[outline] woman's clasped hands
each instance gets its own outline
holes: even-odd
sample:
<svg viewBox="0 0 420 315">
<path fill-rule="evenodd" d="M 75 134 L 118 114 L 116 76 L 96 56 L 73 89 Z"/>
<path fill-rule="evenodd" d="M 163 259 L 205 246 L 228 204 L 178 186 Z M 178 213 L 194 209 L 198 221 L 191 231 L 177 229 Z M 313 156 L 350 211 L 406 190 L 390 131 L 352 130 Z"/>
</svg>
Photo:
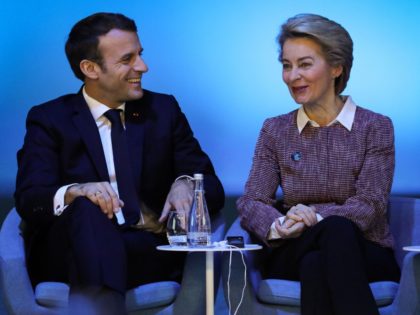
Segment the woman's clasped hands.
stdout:
<svg viewBox="0 0 420 315">
<path fill-rule="evenodd" d="M 310 227 L 314 225 L 318 222 L 316 214 L 314 207 L 308 206 L 302 204 L 298 204 L 298 205 L 291 207 L 285 216 L 282 225 L 280 220 L 276 220 L 275 225 L 279 235 L 284 239 L 291 238 L 295 238 L 300 236 L 306 228 Z"/>
</svg>

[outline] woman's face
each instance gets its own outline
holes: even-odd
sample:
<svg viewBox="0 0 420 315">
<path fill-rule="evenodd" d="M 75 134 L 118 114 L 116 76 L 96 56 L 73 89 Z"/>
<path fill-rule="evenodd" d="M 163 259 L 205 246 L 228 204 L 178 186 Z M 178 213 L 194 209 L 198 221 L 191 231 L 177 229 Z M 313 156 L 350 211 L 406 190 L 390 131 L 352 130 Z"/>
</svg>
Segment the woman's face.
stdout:
<svg viewBox="0 0 420 315">
<path fill-rule="evenodd" d="M 340 75 L 342 71 L 342 67 L 333 67 L 328 64 L 322 52 L 321 46 L 313 40 L 306 38 L 287 39 L 283 45 L 281 61 L 283 65 L 283 79 L 287 86 L 291 95 L 296 103 L 309 106 L 321 104 L 326 105 L 328 101 L 334 99 L 335 95 L 334 84 L 335 78 Z"/>
</svg>

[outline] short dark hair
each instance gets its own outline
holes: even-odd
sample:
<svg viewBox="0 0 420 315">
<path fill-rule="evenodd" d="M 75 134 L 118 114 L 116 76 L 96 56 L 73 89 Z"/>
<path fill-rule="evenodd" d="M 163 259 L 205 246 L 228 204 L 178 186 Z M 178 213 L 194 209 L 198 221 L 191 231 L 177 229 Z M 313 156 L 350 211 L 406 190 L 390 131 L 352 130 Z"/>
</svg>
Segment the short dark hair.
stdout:
<svg viewBox="0 0 420 315">
<path fill-rule="evenodd" d="M 343 70 L 341 75 L 335 79 L 335 95 L 340 94 L 345 88 L 349 79 L 353 61 L 353 42 L 348 32 L 339 24 L 322 16 L 313 14 L 299 14 L 290 18 L 281 26 L 281 30 L 278 38 L 278 42 L 280 46 L 280 54 L 279 59 L 282 59 L 282 54 L 283 46 L 286 40 L 301 37 L 305 37 L 313 40 L 321 46 L 325 59 L 330 66 L 342 66 Z"/>
<path fill-rule="evenodd" d="M 98 47 L 99 41 L 99 37 L 106 34 L 113 29 L 117 29 L 126 31 L 137 32 L 137 28 L 135 22 L 131 19 L 121 14 L 115 13 L 96 13 L 81 20 L 74 25 L 70 32 L 65 45 L 65 51 L 72 70 L 77 78 L 83 81 L 85 77 L 83 73 L 80 69 L 80 62 L 85 59 L 93 61 L 102 66 L 102 57 Z"/>
</svg>

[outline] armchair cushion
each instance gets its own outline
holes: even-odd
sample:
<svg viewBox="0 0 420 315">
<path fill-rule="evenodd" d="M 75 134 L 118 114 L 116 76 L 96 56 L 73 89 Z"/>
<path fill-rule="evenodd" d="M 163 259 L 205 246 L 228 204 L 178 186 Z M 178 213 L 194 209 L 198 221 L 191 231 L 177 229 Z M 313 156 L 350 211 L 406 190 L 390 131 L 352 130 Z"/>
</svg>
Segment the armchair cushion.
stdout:
<svg viewBox="0 0 420 315">
<path fill-rule="evenodd" d="M 171 304 L 175 299 L 181 286 L 177 282 L 169 281 L 161 281 L 163 282 L 158 282 L 142 285 L 134 289 L 128 291 L 126 295 L 126 303 L 127 311 L 130 312 L 138 310 L 152 308 Z"/>
<path fill-rule="evenodd" d="M 59 282 L 44 282 L 40 283 L 36 286 L 35 293 L 35 299 L 38 304 L 43 306 L 56 308 L 57 307 L 66 307 L 68 303 L 69 287 L 67 284 Z"/>
<path fill-rule="evenodd" d="M 128 291 L 126 295 L 126 307 L 129 312 L 168 305 L 174 301 L 178 293 L 180 286 L 177 282 L 169 281 L 164 281 L 142 285 L 134 289 Z M 60 307 L 65 307 L 68 305 L 69 287 L 67 284 L 58 282 L 44 282 L 36 285 L 35 296 L 37 303 L 43 306 L 55 308 Z"/>
<path fill-rule="evenodd" d="M 300 282 L 287 280 L 268 279 L 266 280 L 262 280 L 260 283 L 259 289 L 257 293 L 257 296 L 260 301 L 264 303 L 281 305 L 300 306 Z"/>
<path fill-rule="evenodd" d="M 273 279 L 261 280 L 257 295 L 258 299 L 263 303 L 279 305 L 296 306 L 300 306 L 300 282 L 294 281 Z M 385 306 L 392 303 L 398 290 L 398 283 L 387 281 L 369 283 L 376 302 L 377 306 Z"/>
</svg>

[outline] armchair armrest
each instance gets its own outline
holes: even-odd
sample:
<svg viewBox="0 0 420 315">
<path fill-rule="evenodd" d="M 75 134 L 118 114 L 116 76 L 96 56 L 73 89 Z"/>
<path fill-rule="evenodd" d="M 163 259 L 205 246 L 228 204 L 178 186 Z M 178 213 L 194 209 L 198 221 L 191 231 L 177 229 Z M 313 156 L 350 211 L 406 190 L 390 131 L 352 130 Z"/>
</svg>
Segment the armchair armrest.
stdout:
<svg viewBox="0 0 420 315">
<path fill-rule="evenodd" d="M 0 283 L 1 291 L 6 308 L 10 314 L 50 314 L 59 314 L 57 310 L 50 310 L 41 306 L 36 303 L 33 290 L 26 267 L 23 237 L 16 237 L 20 235 L 19 225 L 20 218 L 15 209 L 12 209 L 7 216 L 2 226 L 0 234 Z"/>
<path fill-rule="evenodd" d="M 420 288 L 420 252 L 410 252 L 404 257 L 401 278 L 397 295 L 393 303 L 393 308 L 398 312 L 395 314 L 418 314 L 420 311 L 420 292 L 418 288 Z"/>
</svg>

